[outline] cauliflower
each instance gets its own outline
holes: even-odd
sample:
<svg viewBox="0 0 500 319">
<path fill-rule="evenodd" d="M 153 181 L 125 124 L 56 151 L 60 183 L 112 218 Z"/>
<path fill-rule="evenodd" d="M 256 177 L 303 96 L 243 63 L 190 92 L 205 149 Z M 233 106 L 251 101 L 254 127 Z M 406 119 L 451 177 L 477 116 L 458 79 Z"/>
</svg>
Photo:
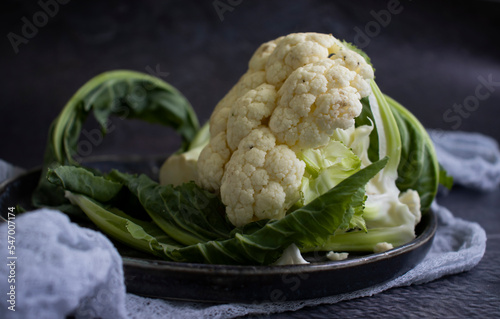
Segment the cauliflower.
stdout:
<svg viewBox="0 0 500 319">
<path fill-rule="evenodd" d="M 222 202 L 226 205 L 226 215 L 235 226 L 241 226 L 253 221 L 264 219 L 279 219 L 283 217 L 287 209 L 300 198 L 298 191 L 304 171 L 305 165 L 287 145 L 277 145 L 275 137 L 267 127 L 261 127 L 251 131 L 239 144 L 237 149 L 232 155 L 230 160 L 226 165 L 220 189 Z"/>
<path fill-rule="evenodd" d="M 392 244 L 390 243 L 385 242 L 381 242 L 381 243 L 376 244 L 373 249 L 374 253 L 381 253 L 390 250 L 394 248 Z"/>
<path fill-rule="evenodd" d="M 56 206 L 72 214 L 76 212 L 67 199 L 108 235 L 132 247 L 165 259 L 180 262 L 205 262 L 217 264 L 273 264 L 306 263 L 299 253 L 324 251 L 329 260 L 345 259 L 348 252 L 382 252 L 407 243 L 415 238 L 415 227 L 430 207 L 442 178 L 448 188 L 452 182 L 440 168 L 431 140 L 422 124 L 404 107 L 381 92 L 374 80 L 369 58 L 356 48 L 329 35 L 300 32 L 262 44 L 249 61 L 248 71 L 217 105 L 209 122 L 200 129 L 196 116 L 185 98 L 167 83 L 140 73 L 121 71 L 106 73 L 91 80 L 70 100 L 51 127 L 43 172 L 33 198 L 34 206 Z M 154 84 L 146 93 L 149 103 L 126 105 L 134 111 L 134 117 L 171 126 L 182 136 L 182 148 L 166 160 L 159 173 L 160 185 L 144 174 L 134 175 L 113 170 L 105 174 L 79 167 L 71 157 L 84 119 L 91 110 L 102 125 L 113 112 L 113 103 L 106 103 L 110 90 L 125 102 L 128 93 L 145 84 Z M 67 127 L 67 117 L 78 119 Z M 101 101 L 96 105 L 87 105 L 86 101 Z M 143 216 L 135 218 L 138 207 Z M 145 213 L 152 220 L 144 221 Z"/>
<path fill-rule="evenodd" d="M 294 244 L 292 244 L 286 248 L 283 252 L 282 256 L 276 261 L 272 264 L 275 265 L 292 265 L 307 264 L 311 263 L 309 262 L 303 258 L 298 247 Z"/>
<path fill-rule="evenodd" d="M 347 259 L 349 254 L 347 252 L 343 252 L 339 253 L 337 252 L 331 251 L 326 254 L 327 259 L 331 260 L 332 261 L 339 261 Z"/>
<path fill-rule="evenodd" d="M 301 150 L 321 147 L 327 145 L 336 129 L 348 129 L 354 125 L 354 119 L 362 110 L 360 99 L 370 94 L 369 80 L 373 78 L 373 69 L 361 55 L 351 50 L 331 35 L 315 33 L 296 33 L 261 44 L 249 61 L 249 69 L 217 105 L 210 119 L 210 141 L 201 152 L 197 165 L 197 183 L 202 187 L 220 194 L 222 201 L 225 205 L 228 218 L 236 226 L 241 226 L 253 221 L 264 219 L 279 219 L 300 197 L 300 187 L 306 164 L 297 155 Z"/>
<path fill-rule="evenodd" d="M 354 118 L 360 114 L 362 107 L 360 100 L 361 96 L 358 89 L 350 83 L 358 80 L 355 72 L 337 64 L 334 60 L 327 59 L 312 63 L 298 69 L 289 76 L 278 93 L 279 97 L 278 104 L 270 119 L 269 126 L 277 136 L 279 142 L 302 149 L 313 148 L 325 145 L 329 142 L 330 137 L 337 128 L 346 129 L 354 125 Z M 356 84 L 364 89 L 369 84 L 362 79 L 364 85 Z"/>
</svg>

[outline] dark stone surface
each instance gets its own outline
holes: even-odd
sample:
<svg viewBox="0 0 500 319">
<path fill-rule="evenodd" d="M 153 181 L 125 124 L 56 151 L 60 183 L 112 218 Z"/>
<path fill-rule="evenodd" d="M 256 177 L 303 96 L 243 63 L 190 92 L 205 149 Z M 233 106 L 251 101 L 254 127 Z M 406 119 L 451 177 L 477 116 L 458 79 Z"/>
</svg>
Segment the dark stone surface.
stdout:
<svg viewBox="0 0 500 319">
<path fill-rule="evenodd" d="M 146 72 L 157 68 L 168 75 L 163 78 L 183 92 L 192 103 L 202 122 L 208 118 L 214 106 L 246 69 L 248 59 L 260 43 L 293 32 L 308 31 L 325 32 L 361 45 L 371 57 L 376 69 L 377 82 L 383 91 L 397 99 L 417 116 L 426 127 L 448 130 L 478 131 L 500 140 L 499 112 L 500 102 L 500 66 L 498 36 L 500 29 L 500 3 L 493 1 L 418 1 L 402 0 L 386 26 L 376 26 L 376 16 L 393 1 L 276 1 L 222 0 L 218 2 L 236 4 L 232 10 L 224 12 L 221 19 L 212 1 L 72 1 L 59 7 L 57 13 L 15 52 L 8 38 L 9 32 L 21 36 L 25 17 L 29 22 L 42 9 L 37 1 L 5 0 L 0 15 L 2 39 L 0 43 L 1 96 L 0 133 L 1 138 L 0 157 L 25 168 L 41 164 L 48 126 L 68 99 L 84 82 L 100 72 L 122 68 Z M 470 272 L 445 278 L 425 285 L 390 290 L 375 296 L 346 302 L 331 306 L 322 306 L 274 316 L 280 318 L 371 317 L 375 318 L 466 317 L 488 318 L 500 317 L 500 288 L 498 264 L 500 257 L 500 242 L 499 191 L 483 194 L 459 188 L 440 200 L 457 215 L 478 222 L 486 229 L 489 238 L 486 255 L 479 265 Z M 168 129 L 131 121 L 118 121 L 117 128 L 91 155 L 122 154 L 165 155 L 176 149 L 179 144 L 178 138 Z M 470 102 L 481 95 L 477 105 L 469 105 L 475 110 L 457 113 L 454 105 Z M 494 82 L 489 91 L 477 87 L 488 77 Z M 363 30 L 371 36 L 361 42 L 357 30 Z"/>
</svg>

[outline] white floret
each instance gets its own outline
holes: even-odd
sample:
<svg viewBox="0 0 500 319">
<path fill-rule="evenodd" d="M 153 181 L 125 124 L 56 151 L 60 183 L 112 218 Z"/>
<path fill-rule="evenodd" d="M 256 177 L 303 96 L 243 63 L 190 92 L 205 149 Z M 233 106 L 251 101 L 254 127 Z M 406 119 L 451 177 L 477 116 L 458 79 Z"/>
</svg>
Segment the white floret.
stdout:
<svg viewBox="0 0 500 319">
<path fill-rule="evenodd" d="M 267 84 L 262 84 L 255 89 L 249 91 L 241 97 L 232 105 L 228 119 L 227 126 L 227 141 L 229 146 L 233 151 L 237 148 L 240 141 L 254 129 L 261 125 L 263 121 L 269 118 L 276 106 L 276 98 L 277 94 L 274 86 Z"/>
<path fill-rule="evenodd" d="M 346 252 L 340 252 L 342 253 L 331 251 L 326 254 L 326 256 L 327 258 L 332 261 L 339 261 L 347 259 L 349 254 Z"/>
<path fill-rule="evenodd" d="M 341 42 L 330 35 L 315 33 L 297 33 L 288 35 L 281 40 L 273 52 L 269 57 L 266 67 L 266 76 L 268 83 L 272 84 L 279 88 L 293 71 L 300 67 L 316 62 L 322 59 L 328 58 L 329 52 L 329 48 Z"/>
<path fill-rule="evenodd" d="M 226 213 L 230 221 L 236 226 L 241 226 L 253 221 L 263 219 L 278 219 L 284 216 L 287 209 L 287 197 L 298 196 L 297 192 L 305 166 L 288 147 L 282 145 L 276 148 L 275 138 L 268 128 L 262 127 L 254 130 L 240 142 L 238 149 L 234 152 L 226 166 L 220 190 L 222 202 L 226 205 Z"/>
<path fill-rule="evenodd" d="M 283 252 L 282 256 L 276 261 L 272 264 L 275 265 L 292 265 L 309 264 L 309 262 L 303 258 L 299 249 L 295 244 L 292 244 L 286 248 Z"/>
<path fill-rule="evenodd" d="M 215 136 L 221 132 L 226 131 L 227 126 L 228 117 L 232 107 L 236 101 L 238 99 L 249 91 L 256 88 L 265 82 L 265 71 L 249 72 L 244 74 L 236 84 L 217 105 L 212 114 L 210 120 L 210 135 Z"/>
<path fill-rule="evenodd" d="M 334 51 L 331 57 L 337 64 L 344 66 L 353 71 L 357 73 L 361 78 L 366 79 L 372 79 L 374 76 L 374 72 L 372 67 L 366 62 L 364 58 L 356 52 L 348 49 L 343 46 L 339 46 L 338 50 Z"/>
<path fill-rule="evenodd" d="M 382 243 L 378 243 L 374 246 L 373 251 L 375 253 L 381 253 L 390 250 L 394 248 L 392 244 L 390 243 L 384 242 L 380 242 Z"/>
<path fill-rule="evenodd" d="M 249 62 L 249 71 L 264 71 L 268 60 L 270 55 L 275 49 L 277 45 L 284 37 L 281 37 L 276 39 L 262 44 L 255 52 Z"/>
<path fill-rule="evenodd" d="M 309 64 L 294 71 L 287 79 L 278 93 L 278 105 L 270 120 L 269 126 L 276 135 L 279 142 L 300 148 L 314 148 L 327 144 L 331 136 L 337 128 L 346 129 L 354 125 L 354 118 L 359 115 L 362 109 L 359 92 L 351 85 L 351 81 L 355 81 L 356 73 L 342 66 L 338 65 L 332 60 L 326 59 L 315 63 Z"/>
<path fill-rule="evenodd" d="M 231 151 L 227 145 L 225 132 L 220 132 L 219 134 L 211 138 L 209 143 L 202 151 L 198 160 L 197 167 L 197 182 L 201 187 L 211 191 L 219 191 L 221 185 L 221 181 L 224 173 L 224 167 L 231 155 Z"/>
</svg>

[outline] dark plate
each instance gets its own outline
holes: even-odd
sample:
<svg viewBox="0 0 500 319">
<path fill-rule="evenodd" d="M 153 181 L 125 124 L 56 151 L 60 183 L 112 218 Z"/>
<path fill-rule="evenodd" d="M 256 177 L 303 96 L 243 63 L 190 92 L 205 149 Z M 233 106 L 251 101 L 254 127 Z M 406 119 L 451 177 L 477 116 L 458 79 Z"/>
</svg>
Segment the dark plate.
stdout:
<svg viewBox="0 0 500 319">
<path fill-rule="evenodd" d="M 254 303 L 258 302 L 309 299 L 350 292 L 385 282 L 403 274 L 417 265 L 429 251 L 437 226 L 435 214 L 431 212 L 422 217 L 422 221 L 416 226 L 417 238 L 410 243 L 383 253 L 362 255 L 352 255 L 345 261 L 324 261 L 323 256 L 311 255 L 305 257 L 313 262 L 305 265 L 271 266 L 235 266 L 169 262 L 156 260 L 127 249 L 120 244 L 116 244 L 123 257 L 126 287 L 128 291 L 140 295 L 170 299 L 202 301 L 209 302 L 239 302 Z M 5 217 L 8 207 L 19 205 L 30 208 L 30 196 L 37 183 L 40 173 L 40 169 L 29 172 L 15 179 L 3 183 L 0 187 L 0 211 Z M 107 158 L 102 160 L 98 159 L 85 164 L 106 171 L 113 168 L 132 173 L 145 173 L 153 177 L 157 175 L 162 159 L 144 159 L 138 158 L 115 160 Z"/>
</svg>

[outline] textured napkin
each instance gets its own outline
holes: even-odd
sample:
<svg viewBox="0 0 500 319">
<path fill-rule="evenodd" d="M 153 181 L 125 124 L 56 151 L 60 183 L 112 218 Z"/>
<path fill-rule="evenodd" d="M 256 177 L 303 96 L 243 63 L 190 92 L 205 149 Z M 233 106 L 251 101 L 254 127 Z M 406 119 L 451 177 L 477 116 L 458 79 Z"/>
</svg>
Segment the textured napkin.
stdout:
<svg viewBox="0 0 500 319">
<path fill-rule="evenodd" d="M 456 131 L 427 130 L 435 146 L 436 152 L 440 162 L 450 175 L 454 177 L 455 183 L 480 190 L 489 191 L 497 188 L 500 183 L 500 160 L 498 143 L 492 138 L 479 133 L 472 133 Z"/>
<path fill-rule="evenodd" d="M 307 306 L 335 303 L 344 300 L 373 295 L 390 288 L 425 283 L 443 276 L 467 271 L 477 265 L 484 254 L 486 242 L 486 234 L 478 224 L 454 217 L 450 211 L 434 202 L 432 207 L 438 216 L 439 226 L 430 252 L 420 264 L 405 274 L 389 282 L 351 293 L 309 300 L 254 304 L 208 304 L 170 301 L 146 298 L 126 293 L 123 279 L 122 260 L 108 239 L 100 233 L 80 227 L 70 222 L 67 216 L 59 212 L 45 209 L 27 213 L 16 217 L 16 312 L 9 311 L 5 298 L 0 299 L 0 318 L 64 318 L 68 315 L 73 315 L 77 318 L 189 318 L 230 318 L 250 314 L 265 314 L 297 310 Z M 492 190 L 500 183 L 500 153 L 496 141 L 482 135 L 457 132 L 446 132 L 430 131 L 441 163 L 455 179 L 455 183 L 482 190 Z M 7 225 L 3 222 L 0 226 L 0 252 L 7 253 Z M 0 176 L 12 175 L 14 168 L 0 160 Z M 0 265 L 0 278 L 8 278 L 10 269 L 4 265 Z M 0 280 L 0 292 L 7 293 L 10 288 L 6 280 Z"/>
</svg>

